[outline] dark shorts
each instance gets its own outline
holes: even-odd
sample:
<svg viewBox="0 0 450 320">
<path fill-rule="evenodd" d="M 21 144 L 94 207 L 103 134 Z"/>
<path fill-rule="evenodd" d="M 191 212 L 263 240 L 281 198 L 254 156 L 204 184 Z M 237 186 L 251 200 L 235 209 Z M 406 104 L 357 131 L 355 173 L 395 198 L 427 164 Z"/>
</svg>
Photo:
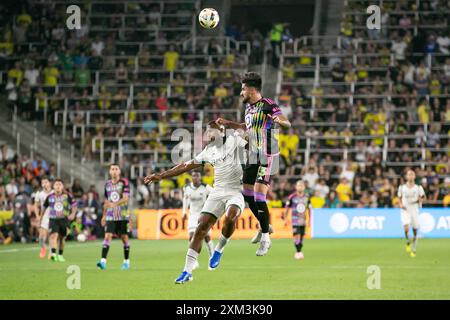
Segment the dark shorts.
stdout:
<svg viewBox="0 0 450 320">
<path fill-rule="evenodd" d="M 50 218 L 49 223 L 49 232 L 50 234 L 54 233 L 58 233 L 59 235 L 64 237 L 67 236 L 67 232 L 69 225 L 68 219 L 66 218 Z"/>
<path fill-rule="evenodd" d="M 270 186 L 270 179 L 274 157 L 275 156 L 268 156 L 265 164 L 260 162 L 257 164 L 248 164 L 243 167 L 243 184 L 248 184 L 253 185 L 256 183 L 262 183 Z"/>
<path fill-rule="evenodd" d="M 293 235 L 302 235 L 302 237 L 305 233 L 305 226 L 293 226 Z"/>
<path fill-rule="evenodd" d="M 122 220 L 118 221 L 106 221 L 105 233 L 110 233 L 120 235 L 124 235 L 128 234 L 129 230 L 128 229 L 128 225 L 129 221 L 127 220 Z"/>
</svg>

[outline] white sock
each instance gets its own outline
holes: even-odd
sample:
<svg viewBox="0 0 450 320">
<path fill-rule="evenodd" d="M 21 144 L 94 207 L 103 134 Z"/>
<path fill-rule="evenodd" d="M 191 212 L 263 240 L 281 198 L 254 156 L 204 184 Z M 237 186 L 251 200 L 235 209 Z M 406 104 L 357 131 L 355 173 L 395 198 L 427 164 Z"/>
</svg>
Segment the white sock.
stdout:
<svg viewBox="0 0 450 320">
<path fill-rule="evenodd" d="M 130 260 L 128 259 L 124 259 L 124 263 L 125 263 L 129 264 L 130 262 Z"/>
<path fill-rule="evenodd" d="M 199 253 L 192 249 L 188 249 L 186 256 L 186 258 L 184 270 L 191 274 L 196 261 L 198 261 L 197 260 Z"/>
<path fill-rule="evenodd" d="M 101 263 L 106 263 L 106 258 L 101 258 Z"/>
<path fill-rule="evenodd" d="M 270 241 L 270 238 L 269 233 L 262 233 L 261 241 Z"/>
<path fill-rule="evenodd" d="M 412 251 L 415 252 L 416 252 L 417 240 L 417 238 L 414 238 L 412 246 Z"/>
<path fill-rule="evenodd" d="M 221 234 L 219 238 L 218 244 L 216 246 L 215 250 L 221 253 L 223 252 L 224 248 L 229 241 L 229 240 L 230 239 L 225 237 Z"/>
<path fill-rule="evenodd" d="M 209 256 L 210 258 L 213 254 L 214 250 L 214 244 L 212 240 L 206 243 L 207 244 L 207 248 Z"/>
</svg>

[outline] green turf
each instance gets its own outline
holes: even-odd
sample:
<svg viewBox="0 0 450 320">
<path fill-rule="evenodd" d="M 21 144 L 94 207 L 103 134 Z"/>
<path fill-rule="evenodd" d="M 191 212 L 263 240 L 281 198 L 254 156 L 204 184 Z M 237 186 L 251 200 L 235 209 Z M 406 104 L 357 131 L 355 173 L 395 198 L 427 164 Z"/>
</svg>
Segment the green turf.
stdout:
<svg viewBox="0 0 450 320">
<path fill-rule="evenodd" d="M 0 299 L 450 299 L 450 239 L 424 239 L 419 242 L 417 258 L 410 258 L 404 250 L 404 242 L 399 239 L 320 239 L 306 240 L 304 251 L 306 259 L 301 262 L 293 259 L 293 246 L 291 240 L 275 240 L 268 256 L 255 257 L 256 246 L 245 240 L 232 240 L 225 251 L 221 265 L 214 271 L 207 271 L 207 251 L 203 250 L 200 260 L 201 267 L 194 272 L 194 281 L 184 285 L 175 285 L 173 281 L 183 268 L 187 241 L 131 241 L 131 270 L 121 272 L 122 248 L 118 241 L 113 241 L 109 254 L 107 270 L 101 271 L 95 267 L 101 250 L 101 242 L 82 243 L 69 243 L 65 253 L 66 263 L 56 263 L 39 259 L 37 246 L 16 244 L 0 247 Z M 65 286 L 68 276 L 66 272 L 69 265 L 78 265 L 81 269 L 81 290 L 70 290 Z M 381 267 L 381 289 L 367 290 L 367 268 L 370 264 Z"/>
</svg>

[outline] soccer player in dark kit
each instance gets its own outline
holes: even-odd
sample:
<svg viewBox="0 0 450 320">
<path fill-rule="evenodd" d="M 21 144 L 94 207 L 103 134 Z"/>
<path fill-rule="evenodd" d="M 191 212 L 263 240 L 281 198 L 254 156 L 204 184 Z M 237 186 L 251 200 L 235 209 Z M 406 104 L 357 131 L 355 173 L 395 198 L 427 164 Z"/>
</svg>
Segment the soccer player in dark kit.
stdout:
<svg viewBox="0 0 450 320">
<path fill-rule="evenodd" d="M 252 212 L 259 221 L 260 229 L 257 235 L 252 239 L 252 243 L 256 243 L 260 242 L 260 246 L 256 253 L 257 257 L 266 255 L 271 246 L 271 241 L 269 235 L 271 227 L 269 223 L 269 210 L 266 201 L 266 196 L 270 186 L 270 176 L 276 173 L 278 169 L 279 152 L 276 125 L 279 125 L 284 128 L 289 128 L 291 125 L 289 121 L 282 113 L 279 107 L 273 100 L 263 97 L 261 93 L 262 81 L 261 76 L 254 72 L 247 72 L 241 79 L 241 96 L 245 105 L 245 123 L 237 123 L 226 119 L 218 118 L 215 123 L 231 128 L 247 130 L 249 137 L 249 151 L 247 159 L 247 163 L 244 167 L 243 178 L 243 192 L 244 198 Z"/>
<path fill-rule="evenodd" d="M 287 220 L 286 220 L 289 210 L 292 210 L 292 218 L 291 222 L 292 226 L 294 243 L 296 250 L 294 257 L 296 259 L 305 259 L 302 251 L 303 243 L 307 221 L 309 226 L 310 220 L 311 208 L 310 204 L 309 197 L 305 192 L 305 186 L 303 181 L 299 180 L 296 184 L 296 191 L 290 195 L 286 204 L 283 218 L 287 224 Z"/>
<path fill-rule="evenodd" d="M 129 239 L 128 235 L 129 231 L 129 223 L 130 217 L 128 208 L 129 194 L 129 183 L 127 179 L 121 177 L 121 168 L 116 164 L 110 164 L 110 180 L 106 181 L 105 186 L 105 197 L 102 221 L 102 226 L 105 226 L 105 236 L 102 248 L 101 259 L 96 265 L 102 270 L 106 269 L 106 261 L 113 234 L 117 234 L 121 239 L 123 243 L 124 259 L 122 266 L 122 270 L 128 270 L 130 266 L 129 254 L 130 250 Z"/>
<path fill-rule="evenodd" d="M 77 203 L 70 193 L 64 191 L 64 185 L 62 179 L 55 179 L 53 186 L 54 192 L 47 196 L 44 202 L 43 210 L 45 213 L 48 209 L 49 221 L 50 247 L 51 247 L 51 260 L 54 261 L 64 262 L 65 260 L 63 256 L 65 241 L 69 224 L 69 221 L 74 219 L 77 209 Z M 59 242 L 59 250 L 57 256 L 57 248 Z"/>
</svg>

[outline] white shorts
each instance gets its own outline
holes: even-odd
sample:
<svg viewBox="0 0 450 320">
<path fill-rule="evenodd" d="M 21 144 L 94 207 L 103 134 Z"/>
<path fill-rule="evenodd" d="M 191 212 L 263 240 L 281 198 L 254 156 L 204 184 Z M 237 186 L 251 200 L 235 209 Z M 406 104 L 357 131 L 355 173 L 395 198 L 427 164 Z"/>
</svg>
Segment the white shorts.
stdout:
<svg viewBox="0 0 450 320">
<path fill-rule="evenodd" d="M 240 208 L 241 214 L 245 207 L 245 203 L 243 195 L 241 189 L 230 189 L 226 190 L 222 189 L 218 190 L 214 188 L 209 195 L 202 209 L 202 213 L 208 213 L 214 215 L 219 220 L 231 204 Z"/>
<path fill-rule="evenodd" d="M 45 229 L 43 230 L 48 230 L 49 228 L 49 215 L 47 210 L 42 217 L 41 220 L 40 224 L 40 228 Z"/>
<path fill-rule="evenodd" d="M 420 225 L 419 226 L 419 221 L 418 217 L 419 215 L 418 211 L 414 210 L 404 210 L 402 209 L 400 210 L 401 214 L 401 220 L 403 225 L 410 225 L 415 229 L 419 229 Z"/>
<path fill-rule="evenodd" d="M 200 217 L 200 213 L 189 212 L 188 225 L 188 233 L 194 233 L 198 225 L 198 221 Z M 208 235 L 212 234 L 211 233 L 211 228 L 208 232 Z"/>
</svg>

